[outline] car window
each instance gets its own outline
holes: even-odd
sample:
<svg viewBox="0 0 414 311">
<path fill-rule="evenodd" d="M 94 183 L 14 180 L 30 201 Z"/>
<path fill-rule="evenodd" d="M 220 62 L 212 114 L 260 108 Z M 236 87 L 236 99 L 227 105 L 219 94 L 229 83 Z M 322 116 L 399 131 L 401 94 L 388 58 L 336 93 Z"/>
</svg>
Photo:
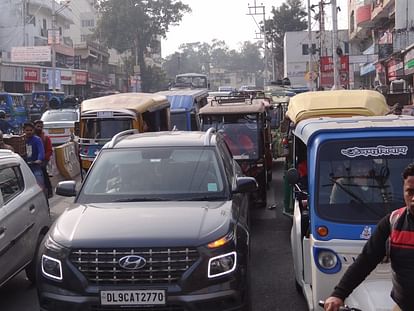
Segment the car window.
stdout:
<svg viewBox="0 0 414 311">
<path fill-rule="evenodd" d="M 4 204 L 6 204 L 23 191 L 23 181 L 20 169 L 16 166 L 12 167 L 0 168 L 0 189 L 3 199 Z"/>
</svg>

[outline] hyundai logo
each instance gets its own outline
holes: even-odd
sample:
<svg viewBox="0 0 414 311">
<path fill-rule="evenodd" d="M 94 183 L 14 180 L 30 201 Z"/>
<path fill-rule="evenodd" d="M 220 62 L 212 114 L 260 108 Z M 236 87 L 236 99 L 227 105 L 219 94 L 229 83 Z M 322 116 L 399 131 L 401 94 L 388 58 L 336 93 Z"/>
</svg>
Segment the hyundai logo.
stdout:
<svg viewBox="0 0 414 311">
<path fill-rule="evenodd" d="M 130 255 L 122 257 L 119 261 L 119 266 L 125 269 L 130 270 L 135 270 L 143 268 L 146 264 L 146 262 L 145 258 L 142 257 L 137 255 Z"/>
</svg>

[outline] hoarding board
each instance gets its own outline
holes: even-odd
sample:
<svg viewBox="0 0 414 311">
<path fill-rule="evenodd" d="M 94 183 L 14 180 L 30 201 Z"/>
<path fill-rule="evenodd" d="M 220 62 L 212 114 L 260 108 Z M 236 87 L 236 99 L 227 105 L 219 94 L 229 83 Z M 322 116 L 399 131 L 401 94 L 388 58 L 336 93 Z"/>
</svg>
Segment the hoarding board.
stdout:
<svg viewBox="0 0 414 311">
<path fill-rule="evenodd" d="M 12 47 L 11 54 L 11 61 L 20 63 L 31 62 L 51 62 L 51 48 L 48 46 L 31 46 L 29 47 Z"/>
</svg>

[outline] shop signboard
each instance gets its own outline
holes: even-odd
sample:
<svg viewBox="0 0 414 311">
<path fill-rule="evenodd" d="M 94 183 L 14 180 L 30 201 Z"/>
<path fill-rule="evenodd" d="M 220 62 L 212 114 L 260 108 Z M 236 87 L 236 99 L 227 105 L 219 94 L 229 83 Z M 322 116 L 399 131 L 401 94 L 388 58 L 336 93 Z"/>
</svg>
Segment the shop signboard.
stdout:
<svg viewBox="0 0 414 311">
<path fill-rule="evenodd" d="M 86 85 L 87 83 L 88 74 L 87 72 L 79 71 L 74 71 L 74 84 L 77 85 Z"/>
<path fill-rule="evenodd" d="M 332 86 L 334 82 L 334 78 L 333 73 L 334 69 L 333 64 L 333 58 L 330 56 L 324 56 L 326 57 L 321 57 L 320 61 L 321 71 L 321 80 L 320 82 L 321 86 L 328 87 Z M 349 85 L 349 55 L 344 55 L 340 57 L 339 79 L 341 85 Z"/>
<path fill-rule="evenodd" d="M 404 65 L 402 61 L 394 59 L 392 59 L 387 63 L 388 79 L 390 81 L 392 81 L 398 78 L 404 74 Z"/>
<path fill-rule="evenodd" d="M 27 82 L 31 82 L 35 83 L 39 82 L 39 72 L 40 72 L 39 68 L 35 68 L 25 67 L 24 70 L 24 81 Z"/>
<path fill-rule="evenodd" d="M 70 70 L 61 70 L 61 84 L 64 85 L 71 85 L 73 84 L 72 79 L 72 71 Z"/>
<path fill-rule="evenodd" d="M 405 66 L 404 67 L 404 74 L 407 75 L 414 74 L 414 48 L 413 48 L 407 52 L 404 57 L 404 62 Z"/>
<path fill-rule="evenodd" d="M 59 69 L 55 69 L 55 81 L 54 88 L 57 89 L 61 89 L 61 70 Z M 53 69 L 48 69 L 48 87 L 49 89 L 53 89 Z"/>
</svg>

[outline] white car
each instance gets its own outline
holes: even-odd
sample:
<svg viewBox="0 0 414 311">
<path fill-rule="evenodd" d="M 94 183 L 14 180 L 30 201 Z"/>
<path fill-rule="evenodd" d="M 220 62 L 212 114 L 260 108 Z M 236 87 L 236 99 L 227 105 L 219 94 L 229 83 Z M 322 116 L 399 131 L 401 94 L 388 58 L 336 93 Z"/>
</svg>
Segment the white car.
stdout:
<svg viewBox="0 0 414 311">
<path fill-rule="evenodd" d="M 41 119 L 44 124 L 44 131 L 51 139 L 52 145 L 56 146 L 68 142 L 73 138 L 75 122 L 79 121 L 79 113 L 78 109 L 50 109 L 43 113 Z"/>
<path fill-rule="evenodd" d="M 48 203 L 45 195 L 37 183 L 35 178 L 29 167 L 19 155 L 9 150 L 0 149 L 0 268 L 0 286 L 24 269 L 28 278 L 31 282 L 35 281 L 35 262 L 37 248 L 48 230 L 51 223 Z"/>
</svg>

